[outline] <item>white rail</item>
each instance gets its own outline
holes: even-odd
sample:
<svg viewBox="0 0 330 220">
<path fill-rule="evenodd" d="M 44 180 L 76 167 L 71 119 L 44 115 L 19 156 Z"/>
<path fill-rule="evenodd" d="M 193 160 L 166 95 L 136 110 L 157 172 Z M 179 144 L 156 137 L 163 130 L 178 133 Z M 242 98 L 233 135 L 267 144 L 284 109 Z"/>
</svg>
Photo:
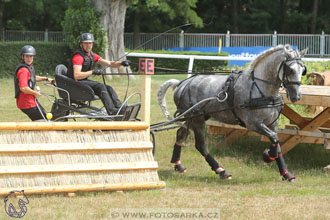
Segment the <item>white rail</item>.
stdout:
<svg viewBox="0 0 330 220">
<path fill-rule="evenodd" d="M 189 59 L 189 63 L 187 73 L 188 73 L 188 77 L 191 75 L 193 67 L 193 63 L 195 59 L 198 60 L 221 60 L 246 61 L 250 61 L 254 59 L 253 57 L 240 57 L 220 56 L 213 56 L 193 55 L 187 55 L 171 54 L 167 54 L 147 53 L 138 53 L 130 52 L 132 53 L 127 53 L 127 56 L 136 57 L 160 58 L 184 59 Z M 313 62 L 325 62 L 330 61 L 330 58 L 303 58 L 304 61 Z"/>
</svg>

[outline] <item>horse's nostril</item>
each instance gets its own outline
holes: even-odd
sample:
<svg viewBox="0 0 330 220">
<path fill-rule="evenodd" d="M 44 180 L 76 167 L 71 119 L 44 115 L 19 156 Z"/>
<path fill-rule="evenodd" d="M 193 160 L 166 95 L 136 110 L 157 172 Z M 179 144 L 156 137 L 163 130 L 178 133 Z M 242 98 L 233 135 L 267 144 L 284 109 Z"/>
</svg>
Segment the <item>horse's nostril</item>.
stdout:
<svg viewBox="0 0 330 220">
<path fill-rule="evenodd" d="M 300 96 L 296 96 L 298 97 L 292 97 L 291 100 L 293 103 L 299 101 L 300 100 Z"/>
<path fill-rule="evenodd" d="M 289 99 L 291 102 L 295 102 L 296 101 L 296 97 L 290 96 L 289 95 Z"/>
</svg>

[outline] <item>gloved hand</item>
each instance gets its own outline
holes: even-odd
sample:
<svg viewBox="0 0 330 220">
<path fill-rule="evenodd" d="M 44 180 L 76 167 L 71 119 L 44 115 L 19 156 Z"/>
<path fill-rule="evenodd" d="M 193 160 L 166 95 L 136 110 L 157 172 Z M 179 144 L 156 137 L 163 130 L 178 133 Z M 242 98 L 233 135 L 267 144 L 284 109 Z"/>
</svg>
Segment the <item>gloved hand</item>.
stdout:
<svg viewBox="0 0 330 220">
<path fill-rule="evenodd" d="M 103 71 L 102 69 L 94 69 L 92 72 L 93 75 L 102 75 Z"/>
<path fill-rule="evenodd" d="M 126 61 L 122 61 L 121 64 L 122 66 L 127 67 L 131 64 L 131 61 L 129 60 L 124 60 Z"/>
</svg>

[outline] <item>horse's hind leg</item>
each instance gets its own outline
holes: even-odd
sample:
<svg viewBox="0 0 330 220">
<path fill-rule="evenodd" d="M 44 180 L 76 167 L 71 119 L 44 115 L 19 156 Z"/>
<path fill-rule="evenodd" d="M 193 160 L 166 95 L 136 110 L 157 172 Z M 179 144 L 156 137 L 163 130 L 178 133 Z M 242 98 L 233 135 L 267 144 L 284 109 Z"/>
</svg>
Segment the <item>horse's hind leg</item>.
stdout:
<svg viewBox="0 0 330 220">
<path fill-rule="evenodd" d="M 205 137 L 204 133 L 205 127 L 205 121 L 203 116 L 201 116 L 197 118 L 194 118 L 194 120 L 190 125 L 194 132 L 195 138 L 195 147 L 205 158 L 205 159 L 213 171 L 217 174 L 219 174 L 222 179 L 225 179 L 231 177 L 232 175 L 228 172 L 221 166 L 218 163 L 212 156 L 208 151 L 207 147 L 205 143 Z"/>
<path fill-rule="evenodd" d="M 261 123 L 258 126 L 258 130 L 257 132 L 268 137 L 270 139 L 271 143 L 270 148 L 265 150 L 263 153 L 263 160 L 268 163 L 269 163 L 275 160 L 278 166 L 280 174 L 284 178 L 282 179 L 287 180 L 291 182 L 295 182 L 295 176 L 294 176 L 289 172 L 288 171 L 285 161 L 281 152 L 281 148 L 279 143 L 279 139 L 277 133 L 273 131 L 277 131 L 277 122 L 275 122 L 269 129 L 265 124 Z"/>
<path fill-rule="evenodd" d="M 175 164 L 174 167 L 175 171 L 182 172 L 184 172 L 186 169 L 183 164 L 182 164 L 180 159 L 181 155 L 181 152 L 183 143 L 186 139 L 189 131 L 187 127 L 182 127 L 178 129 L 176 138 L 176 142 L 174 145 L 171 162 Z"/>
</svg>

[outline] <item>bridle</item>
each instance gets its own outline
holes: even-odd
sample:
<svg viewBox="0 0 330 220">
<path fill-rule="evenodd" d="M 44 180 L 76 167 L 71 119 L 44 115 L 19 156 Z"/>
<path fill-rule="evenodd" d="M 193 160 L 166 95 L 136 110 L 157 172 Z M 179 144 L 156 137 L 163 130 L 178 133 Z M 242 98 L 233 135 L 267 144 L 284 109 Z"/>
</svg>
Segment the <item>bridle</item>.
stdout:
<svg viewBox="0 0 330 220">
<path fill-rule="evenodd" d="M 287 88 L 287 85 L 296 85 L 300 86 L 302 84 L 301 81 L 289 81 L 288 76 L 289 71 L 290 73 L 290 66 L 295 63 L 296 63 L 305 69 L 302 74 L 302 75 L 306 75 L 307 69 L 302 60 L 300 57 L 290 58 L 287 57 L 286 59 L 282 61 L 279 68 L 278 73 L 279 74 L 282 68 L 283 74 L 283 78 L 281 81 L 283 85 L 284 88 Z"/>
<path fill-rule="evenodd" d="M 302 84 L 301 81 L 289 81 L 288 76 L 289 71 L 290 67 L 293 63 L 296 63 L 304 68 L 302 75 L 306 75 L 307 69 L 302 60 L 300 57 L 288 58 L 288 57 L 282 61 L 280 65 L 278 70 L 278 74 L 280 74 L 281 69 L 283 72 L 283 79 L 280 79 L 281 83 L 285 89 L 287 86 L 288 85 L 298 85 L 300 86 Z M 254 71 L 251 72 L 251 77 L 253 82 L 256 80 L 275 86 L 278 86 L 278 83 L 263 79 L 259 78 L 254 75 Z"/>
</svg>

